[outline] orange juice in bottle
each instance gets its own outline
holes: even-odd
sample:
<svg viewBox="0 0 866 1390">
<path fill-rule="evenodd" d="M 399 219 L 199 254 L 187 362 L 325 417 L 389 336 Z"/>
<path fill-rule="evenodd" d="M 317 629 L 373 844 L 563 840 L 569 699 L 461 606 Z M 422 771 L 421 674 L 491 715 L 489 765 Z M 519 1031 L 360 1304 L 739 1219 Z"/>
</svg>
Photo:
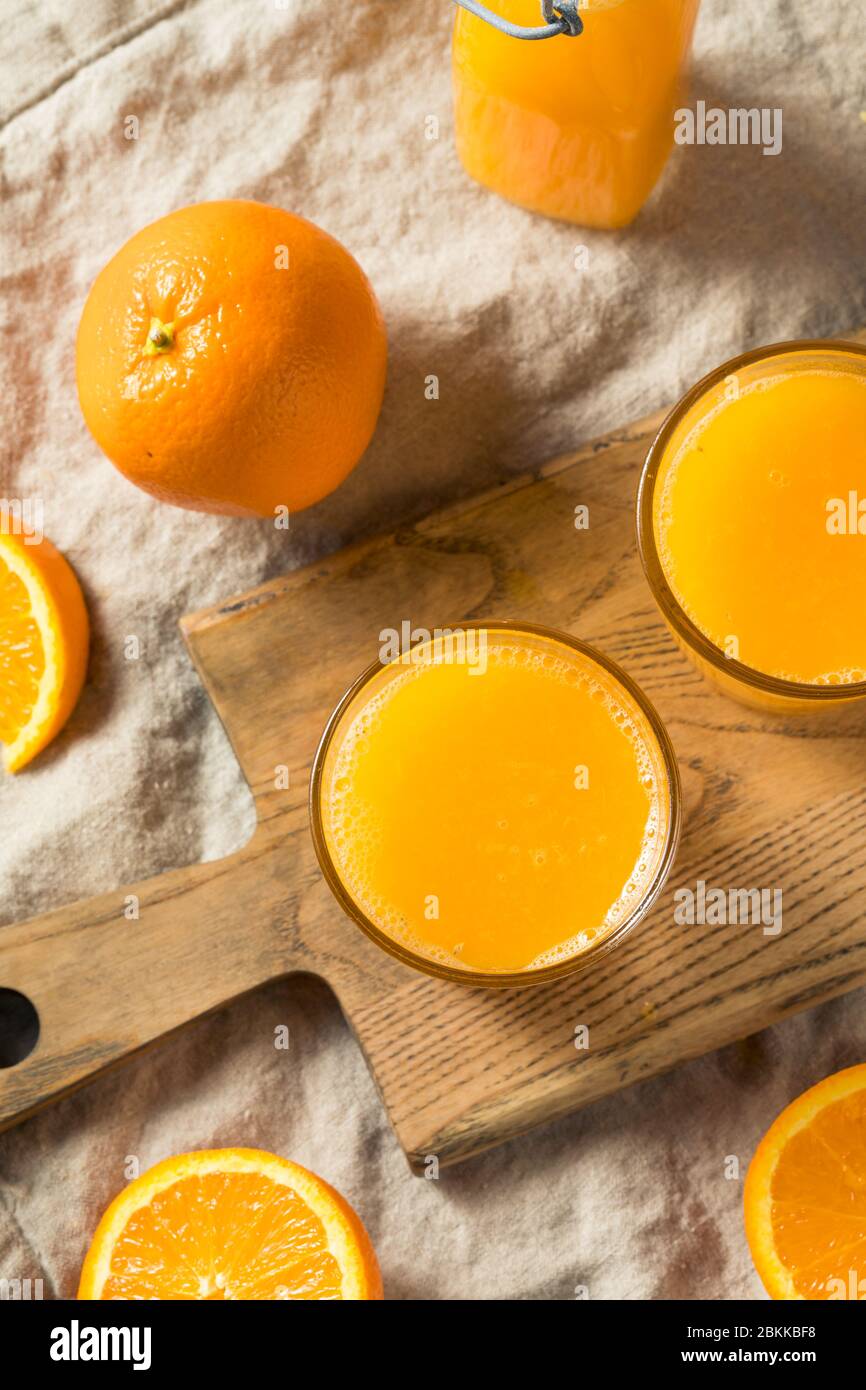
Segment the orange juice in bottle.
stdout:
<svg viewBox="0 0 866 1390">
<path fill-rule="evenodd" d="M 502 33 L 463 9 L 457 11 L 453 45 L 456 146 L 466 171 L 481 183 L 525 208 L 587 226 L 610 228 L 626 225 L 635 217 L 652 190 L 673 146 L 674 112 L 682 103 L 685 73 L 700 0 L 582 0 L 583 34 L 525 42 Z M 511 22 L 529 27 L 541 24 L 539 0 L 490 0 L 490 7 Z"/>
</svg>

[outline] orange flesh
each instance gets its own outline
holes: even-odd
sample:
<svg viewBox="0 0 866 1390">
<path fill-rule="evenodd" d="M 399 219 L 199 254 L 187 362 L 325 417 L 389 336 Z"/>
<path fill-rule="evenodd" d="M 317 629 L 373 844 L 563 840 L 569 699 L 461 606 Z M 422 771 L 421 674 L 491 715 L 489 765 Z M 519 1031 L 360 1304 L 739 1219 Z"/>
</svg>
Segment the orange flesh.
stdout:
<svg viewBox="0 0 866 1390">
<path fill-rule="evenodd" d="M 808 1126 L 792 1136 L 781 1151 L 771 1182 L 772 1214 L 776 1251 L 784 1266 L 791 1272 L 798 1295 L 808 1299 L 827 1299 L 834 1290 L 829 1281 L 838 1280 L 848 1290 L 863 1279 L 862 1297 L 866 1297 L 866 1091 L 862 1090 L 826 1106 Z"/>
<path fill-rule="evenodd" d="M 643 713 L 614 678 L 588 658 L 559 642 L 488 630 L 487 669 L 473 674 L 469 662 L 393 664 L 378 674 L 343 718 L 325 761 L 322 797 L 324 829 L 331 857 L 351 897 L 383 932 L 430 960 L 463 970 L 524 971 L 568 959 L 602 938 L 636 908 L 655 873 L 663 847 L 668 792 L 660 752 Z M 578 767 L 587 768 L 589 786 L 576 787 Z"/>
<path fill-rule="evenodd" d="M 28 593 L 20 578 L 11 572 L 0 556 L 0 742 L 11 744 L 28 721 L 38 695 L 40 682 L 45 670 L 45 661 L 43 645 L 38 627 L 33 617 Z"/>
<path fill-rule="evenodd" d="M 211 1172 L 184 1178 L 155 1195 L 147 1205 L 134 1212 L 114 1246 L 109 1275 L 100 1296 L 104 1299 L 218 1300 L 341 1299 L 342 1273 L 333 1255 L 328 1250 L 323 1224 L 296 1192 L 257 1173 Z"/>
<path fill-rule="evenodd" d="M 453 45 L 456 145 L 465 168 L 477 181 L 529 209 L 589 226 L 616 227 L 630 222 L 651 192 L 673 145 L 674 111 L 682 102 L 683 75 L 700 0 L 610 0 L 601 7 L 590 3 L 583 12 L 584 34 L 527 43 L 502 34 L 462 9 L 457 12 Z M 515 23 L 535 28 L 541 21 L 539 0 L 496 0 L 495 11 Z"/>
<path fill-rule="evenodd" d="M 866 502 L 866 364 L 859 358 L 839 352 L 837 370 L 789 364 L 746 385 L 737 399 L 726 400 L 719 395 L 683 426 L 683 435 L 662 465 L 655 485 L 654 526 L 661 564 L 677 601 L 694 623 L 719 649 L 765 674 L 809 684 L 845 684 L 866 679 L 866 624 L 862 599 L 866 589 L 866 533 L 835 534 L 828 529 L 830 499 L 847 502 L 852 492 Z"/>
</svg>

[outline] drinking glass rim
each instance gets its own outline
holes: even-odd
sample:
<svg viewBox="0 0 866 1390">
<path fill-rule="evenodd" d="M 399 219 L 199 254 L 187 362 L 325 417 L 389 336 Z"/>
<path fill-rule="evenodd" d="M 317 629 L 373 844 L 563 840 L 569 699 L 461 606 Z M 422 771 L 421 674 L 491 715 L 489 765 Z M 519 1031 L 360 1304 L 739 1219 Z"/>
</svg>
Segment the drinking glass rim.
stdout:
<svg viewBox="0 0 866 1390">
<path fill-rule="evenodd" d="M 800 339 L 780 342 L 750 350 L 726 361 L 701 378 L 671 409 L 650 444 L 639 478 L 636 502 L 637 545 L 645 575 L 655 601 L 679 638 L 713 668 L 762 693 L 822 704 L 847 701 L 866 697 L 866 680 L 836 685 L 821 685 L 790 680 L 765 673 L 734 658 L 728 658 L 697 626 L 682 607 L 670 587 L 658 553 L 653 516 L 654 491 L 659 471 L 672 435 L 694 406 L 714 387 L 743 368 L 794 353 L 851 353 L 862 358 L 866 369 L 866 344 L 832 339 Z"/>
<path fill-rule="evenodd" d="M 660 753 L 668 788 L 668 809 L 665 844 L 652 880 L 631 913 L 598 942 L 560 962 L 532 970 L 502 972 L 461 969 L 425 957 L 381 930 L 349 893 L 328 847 L 322 811 L 322 783 L 327 755 L 344 716 L 374 677 L 394 662 L 377 660 L 364 669 L 346 690 L 329 717 L 315 753 L 310 779 L 309 810 L 312 837 L 319 867 L 339 906 L 367 936 L 393 957 L 427 975 L 470 986 L 498 988 L 520 988 L 553 981 L 581 971 L 624 939 L 646 916 L 661 893 L 673 865 L 682 829 L 682 795 L 677 757 L 665 725 L 646 693 L 614 660 L 590 644 L 562 630 L 535 623 L 509 619 L 472 619 L 448 625 L 452 631 L 486 630 L 518 633 L 559 642 L 595 663 L 622 686 L 644 716 Z"/>
</svg>

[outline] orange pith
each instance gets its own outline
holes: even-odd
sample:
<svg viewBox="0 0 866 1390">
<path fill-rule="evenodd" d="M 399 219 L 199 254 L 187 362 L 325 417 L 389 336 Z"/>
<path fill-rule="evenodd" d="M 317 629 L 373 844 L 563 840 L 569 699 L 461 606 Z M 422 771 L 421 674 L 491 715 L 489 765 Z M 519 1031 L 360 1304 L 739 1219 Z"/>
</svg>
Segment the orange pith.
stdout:
<svg viewBox="0 0 866 1390">
<path fill-rule="evenodd" d="M 369 1300 L 383 1297 L 375 1254 L 360 1220 L 340 1195 L 312 1173 L 277 1156 L 255 1150 L 233 1149 L 180 1155 L 155 1166 L 125 1189 L 108 1208 L 96 1233 L 82 1272 L 78 1298 L 106 1300 Z"/>
<path fill-rule="evenodd" d="M 778 1118 L 760 1143 L 749 1170 L 745 1187 L 746 1234 L 758 1272 L 772 1298 L 818 1300 L 866 1298 L 866 1064 L 830 1076 L 794 1101 Z"/>
<path fill-rule="evenodd" d="M 196 204 L 169 214 L 134 235 L 99 273 L 83 309 L 76 345 L 78 395 L 86 423 L 103 451 L 129 480 L 158 498 L 182 507 L 228 514 L 273 516 L 279 507 L 300 511 L 330 493 L 356 465 L 373 433 L 382 400 L 387 354 L 384 326 L 375 296 L 359 265 L 339 242 L 311 223 L 284 210 L 244 199 Z"/>
<path fill-rule="evenodd" d="M 6 770 L 14 773 L 30 762 L 61 730 L 77 701 L 85 677 L 89 639 L 89 625 L 82 592 L 70 565 L 49 540 L 0 534 L 0 738 Z"/>
</svg>

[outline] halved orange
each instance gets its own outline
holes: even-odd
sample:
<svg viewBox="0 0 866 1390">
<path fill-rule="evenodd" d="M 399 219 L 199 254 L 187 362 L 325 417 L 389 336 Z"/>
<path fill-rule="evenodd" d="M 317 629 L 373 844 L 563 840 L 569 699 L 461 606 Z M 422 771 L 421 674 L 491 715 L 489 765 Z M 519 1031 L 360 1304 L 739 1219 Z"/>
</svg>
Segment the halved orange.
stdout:
<svg viewBox="0 0 866 1390">
<path fill-rule="evenodd" d="M 833 1074 L 797 1098 L 778 1117 L 760 1143 L 748 1171 L 744 1192 L 746 1232 L 755 1266 L 771 1298 L 815 1300 L 866 1299 L 866 1063 Z"/>
<path fill-rule="evenodd" d="M 8 772 L 15 772 L 26 765 L 59 733 L 77 702 L 86 672 L 89 641 L 88 615 L 80 587 L 71 566 L 50 541 L 29 536 L 0 534 L 0 740 L 4 745 L 4 764 Z"/>
<path fill-rule="evenodd" d="M 369 1237 L 356 1213 L 332 1187 L 305 1168 L 264 1151 L 236 1148 L 196 1152 L 169 1158 L 144 1173 L 115 1198 L 101 1219 L 83 1267 L 78 1298 L 90 1300 L 372 1300 L 383 1298 L 380 1271 Z"/>
</svg>

